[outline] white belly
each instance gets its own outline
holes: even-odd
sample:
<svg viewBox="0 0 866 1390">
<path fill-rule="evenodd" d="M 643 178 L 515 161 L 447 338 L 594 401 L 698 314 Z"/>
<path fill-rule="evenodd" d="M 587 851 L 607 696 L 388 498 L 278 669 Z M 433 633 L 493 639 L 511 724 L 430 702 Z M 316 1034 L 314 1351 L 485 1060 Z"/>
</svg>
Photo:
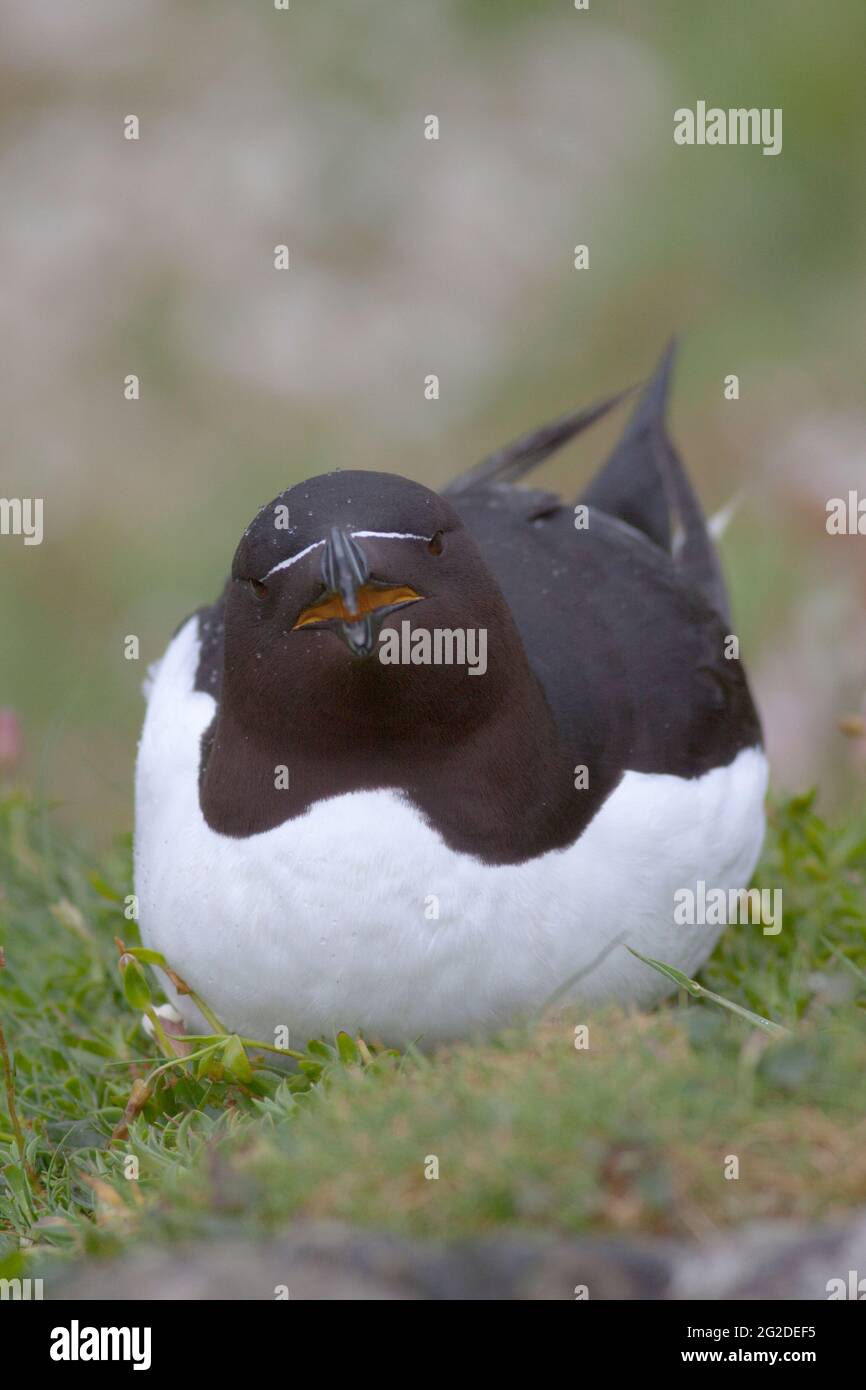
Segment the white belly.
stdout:
<svg viewBox="0 0 866 1390">
<path fill-rule="evenodd" d="M 621 933 L 635 949 L 693 973 L 709 953 L 721 929 L 714 926 L 678 926 L 673 923 L 674 892 L 702 881 L 715 887 L 745 887 L 756 862 L 764 831 L 765 758 L 759 749 L 742 751 L 730 765 L 693 780 L 628 772 L 575 846 L 517 866 L 489 866 L 449 849 L 408 802 L 392 791 L 359 792 L 318 803 L 307 814 L 243 841 L 220 835 L 207 827 L 198 802 L 199 738 L 214 717 L 214 699 L 193 689 L 198 648 L 196 619 L 191 618 L 170 646 L 155 677 L 140 746 L 136 783 L 135 873 L 142 936 L 202 995 L 229 1028 L 271 1042 L 276 1028 L 289 1027 L 293 1046 L 340 1028 L 397 1045 L 420 1039 L 433 1043 L 501 1026 L 541 1007 L 566 981 L 588 967 Z M 663 979 L 618 944 L 573 990 L 588 1005 L 611 1001 L 651 1004 L 667 991 Z M 177 1005 L 198 1028 L 196 1012 L 182 999 Z"/>
</svg>

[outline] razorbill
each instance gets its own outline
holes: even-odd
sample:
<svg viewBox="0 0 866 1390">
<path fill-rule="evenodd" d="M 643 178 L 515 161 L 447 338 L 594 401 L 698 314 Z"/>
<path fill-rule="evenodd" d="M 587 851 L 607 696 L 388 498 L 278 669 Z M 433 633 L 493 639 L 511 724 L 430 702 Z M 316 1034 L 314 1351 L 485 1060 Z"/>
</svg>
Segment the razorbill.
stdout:
<svg viewBox="0 0 866 1390">
<path fill-rule="evenodd" d="M 653 1003 L 667 983 L 620 943 L 693 974 L 713 948 L 720 926 L 675 924 L 674 895 L 703 883 L 730 890 L 747 886 L 762 843 L 767 772 L 760 727 L 741 662 L 730 657 L 728 603 L 712 540 L 663 420 L 673 355 L 669 349 L 612 454 L 576 503 L 517 485 L 521 477 L 615 405 L 620 397 L 563 417 L 493 455 L 438 494 L 415 482 L 383 472 L 338 471 L 299 483 L 261 510 L 241 538 L 224 591 L 180 627 L 153 674 L 137 765 L 135 875 L 142 938 L 197 990 L 230 1030 L 266 1041 L 285 1026 L 296 1043 L 340 1029 L 398 1046 L 414 1040 L 436 1043 L 495 1028 L 534 1013 L 568 984 L 580 1003 Z M 188 1027 L 203 1029 L 188 997 L 174 997 Z"/>
</svg>

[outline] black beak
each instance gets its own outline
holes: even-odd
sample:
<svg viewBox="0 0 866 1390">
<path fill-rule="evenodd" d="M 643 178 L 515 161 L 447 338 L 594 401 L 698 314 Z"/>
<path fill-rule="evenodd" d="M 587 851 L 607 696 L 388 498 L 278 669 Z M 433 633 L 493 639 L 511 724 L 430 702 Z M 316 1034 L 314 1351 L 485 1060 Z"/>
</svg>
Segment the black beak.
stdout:
<svg viewBox="0 0 866 1390">
<path fill-rule="evenodd" d="M 322 579 L 328 591 L 338 594 L 347 613 L 359 612 L 358 590 L 370 579 L 369 567 L 363 551 L 356 540 L 348 531 L 335 526 L 331 528 L 322 559 Z M 371 654 L 375 644 L 375 631 L 372 619 L 368 614 L 353 621 L 344 621 L 338 626 L 342 636 L 353 655 L 364 656 Z"/>
</svg>

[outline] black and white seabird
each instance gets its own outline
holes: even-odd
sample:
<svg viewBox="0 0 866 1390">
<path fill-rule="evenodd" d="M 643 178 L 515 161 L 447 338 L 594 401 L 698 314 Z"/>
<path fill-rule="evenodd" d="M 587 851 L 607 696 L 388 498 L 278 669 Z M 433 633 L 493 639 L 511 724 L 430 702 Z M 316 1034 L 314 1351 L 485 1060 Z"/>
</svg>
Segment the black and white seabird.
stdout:
<svg viewBox="0 0 866 1390">
<path fill-rule="evenodd" d="M 615 449 L 576 505 L 518 481 L 622 398 L 566 416 L 501 450 L 438 494 L 389 472 L 338 471 L 297 484 L 261 510 L 241 538 L 223 594 L 181 626 L 153 674 L 137 766 L 135 867 L 141 934 L 201 994 L 231 1030 L 267 1041 L 281 1025 L 298 1041 L 344 1029 L 397 1046 L 418 1039 L 434 1043 L 496 1028 L 532 1013 L 576 975 L 580 1001 L 651 1004 L 667 990 L 664 979 L 616 942 L 694 974 L 715 943 L 720 927 L 675 924 L 675 893 L 704 884 L 731 890 L 747 886 L 762 843 L 767 771 L 758 719 L 740 660 L 730 658 L 728 600 L 712 540 L 664 422 L 672 355 L 669 349 Z M 175 1000 L 196 1031 L 202 1023 L 186 998 Z"/>
</svg>

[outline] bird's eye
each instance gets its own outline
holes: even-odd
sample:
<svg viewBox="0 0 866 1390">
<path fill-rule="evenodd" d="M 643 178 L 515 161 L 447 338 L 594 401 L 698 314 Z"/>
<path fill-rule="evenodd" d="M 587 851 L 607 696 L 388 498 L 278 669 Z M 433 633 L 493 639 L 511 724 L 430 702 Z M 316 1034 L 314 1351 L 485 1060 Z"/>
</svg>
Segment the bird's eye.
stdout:
<svg viewBox="0 0 866 1390">
<path fill-rule="evenodd" d="M 444 545 L 444 532 L 439 529 L 431 538 L 428 543 L 428 549 L 430 553 L 437 556 L 442 553 Z"/>
<path fill-rule="evenodd" d="M 267 586 L 261 581 L 250 578 L 249 583 L 250 587 L 254 595 L 257 599 L 262 599 L 267 596 L 268 591 Z"/>
</svg>

